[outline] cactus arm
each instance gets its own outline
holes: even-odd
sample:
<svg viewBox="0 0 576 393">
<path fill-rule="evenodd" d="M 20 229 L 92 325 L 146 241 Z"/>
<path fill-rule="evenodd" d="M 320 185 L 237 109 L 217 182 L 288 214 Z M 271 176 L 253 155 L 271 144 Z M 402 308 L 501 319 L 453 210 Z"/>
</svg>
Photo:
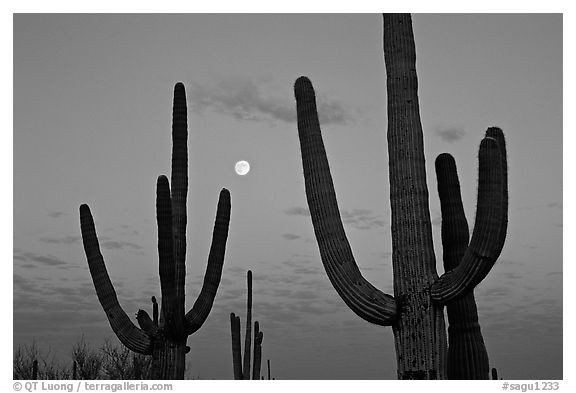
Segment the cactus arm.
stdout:
<svg viewBox="0 0 576 393">
<path fill-rule="evenodd" d="M 167 177 L 162 175 L 158 177 L 157 184 L 157 194 L 156 203 L 158 235 L 159 272 L 162 297 L 161 302 L 162 306 L 161 311 L 164 318 L 164 325 L 168 330 L 180 335 L 182 332 L 182 314 L 177 306 L 175 278 L 176 265 L 174 257 L 174 249 L 172 219 L 172 213 L 170 191 L 169 185 Z"/>
<path fill-rule="evenodd" d="M 255 320 L 254 327 L 254 339 L 253 362 L 253 371 L 252 380 L 260 380 L 261 364 L 262 345 L 263 337 L 263 332 L 260 331 L 259 326 L 259 322 Z"/>
<path fill-rule="evenodd" d="M 105 312 L 111 326 L 114 332 L 119 339 L 126 347 L 135 352 L 143 354 L 150 354 L 152 350 L 151 341 L 144 331 L 134 325 L 119 304 L 114 288 L 111 282 L 100 250 L 94 223 L 89 207 L 84 204 L 80 206 L 80 215 L 82 239 L 92 279 L 99 301 Z"/>
<path fill-rule="evenodd" d="M 355 261 L 343 227 L 321 133 L 316 107 L 315 96 L 311 82 L 305 77 L 299 77 L 295 84 L 295 92 L 297 107 L 298 127 L 305 181 L 306 194 L 316 237 L 324 267 L 332 284 L 345 303 L 358 315 L 369 322 L 381 325 L 391 325 L 397 314 L 396 303 L 393 297 L 382 292 L 369 283 L 362 275 Z"/>
<path fill-rule="evenodd" d="M 230 315 L 232 346 L 233 363 L 234 379 L 239 380 L 243 379 L 241 351 L 241 343 L 240 322 L 240 318 L 231 313 Z"/>
<path fill-rule="evenodd" d="M 474 297 L 474 292 L 470 291 L 463 297 L 447 305 L 447 313 L 449 322 L 448 335 L 449 343 L 447 357 L 447 378 L 453 380 L 472 380 L 487 379 L 489 367 L 488 356 L 478 320 L 477 308 Z M 443 258 L 445 271 L 450 271 L 458 266 L 468 247 L 469 231 L 462 203 L 459 182 L 454 158 L 449 154 L 444 153 L 438 156 L 435 163 L 442 218 L 441 233 L 443 249 Z"/>
<path fill-rule="evenodd" d="M 151 300 L 153 304 L 153 322 L 157 327 L 158 325 L 158 304 L 156 299 L 154 295 L 153 297 L 152 295 Z"/>
<path fill-rule="evenodd" d="M 503 167 L 503 146 L 494 137 L 488 136 L 481 141 L 479 156 L 479 176 L 478 197 L 476 219 L 471 241 L 461 261 L 457 267 L 445 273 L 433 283 L 431 290 L 432 299 L 442 304 L 447 304 L 460 298 L 470 291 L 486 277 L 501 252 L 506 234 L 507 216 L 507 188 L 505 184 L 507 176 Z"/>
<path fill-rule="evenodd" d="M 246 321 L 245 342 L 243 362 L 243 368 L 244 372 L 243 377 L 244 379 L 249 380 L 250 378 L 251 350 L 252 345 L 251 341 L 252 327 L 252 273 L 249 269 L 247 272 L 247 287 L 248 291 L 247 296 L 247 317 Z"/>
<path fill-rule="evenodd" d="M 180 82 L 175 85 L 174 90 L 172 124 L 172 160 L 171 187 L 173 238 L 174 245 L 176 297 L 177 307 L 180 313 L 184 314 L 185 292 L 185 283 L 186 269 L 185 265 L 186 251 L 186 236 L 187 214 L 186 208 L 187 196 L 188 182 L 187 121 L 187 114 L 186 97 L 184 85 Z"/>
<path fill-rule="evenodd" d="M 503 186 L 502 217 L 500 231 L 496 246 L 497 252 L 496 258 L 499 256 L 503 248 L 507 232 L 508 218 L 508 178 L 507 157 L 505 137 L 502 130 L 497 127 L 489 127 L 486 132 L 486 137 L 494 139 L 498 144 L 502 166 Z"/>
<path fill-rule="evenodd" d="M 140 309 L 137 313 L 136 318 L 139 325 L 142 330 L 147 333 L 147 335 L 151 337 L 157 332 L 158 328 L 159 327 L 155 324 L 146 311 Z"/>
<path fill-rule="evenodd" d="M 207 268 L 205 273 L 203 285 L 200 293 L 191 310 L 186 314 L 187 334 L 192 334 L 200 328 L 208 316 L 214 301 L 221 278 L 229 227 L 231 207 L 230 192 L 226 189 L 222 189 L 220 193 L 217 210 L 211 246 L 208 259 Z"/>
</svg>

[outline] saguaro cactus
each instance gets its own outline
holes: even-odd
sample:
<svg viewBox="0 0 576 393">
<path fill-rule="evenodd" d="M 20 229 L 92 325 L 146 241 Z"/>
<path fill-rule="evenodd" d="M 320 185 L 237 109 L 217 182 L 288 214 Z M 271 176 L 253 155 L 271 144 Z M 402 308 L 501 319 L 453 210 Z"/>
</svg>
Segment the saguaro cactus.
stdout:
<svg viewBox="0 0 576 393">
<path fill-rule="evenodd" d="M 240 317 L 235 315 L 235 313 L 230 313 L 232 348 L 234 379 L 251 379 L 250 365 L 251 361 L 252 337 L 251 338 L 252 330 L 252 273 L 249 269 L 247 273 L 247 285 L 248 289 L 247 302 L 247 317 L 245 339 L 244 358 L 242 363 Z M 261 360 L 263 333 L 259 327 L 259 322 L 255 320 L 254 325 L 253 364 L 252 379 L 256 380 L 260 379 L 261 365 Z"/>
<path fill-rule="evenodd" d="M 38 361 L 35 359 L 33 362 L 32 379 L 33 380 L 37 380 L 38 378 Z"/>
<path fill-rule="evenodd" d="M 358 315 L 369 322 L 393 328 L 399 379 L 444 379 L 451 376 L 488 379 L 487 357 L 479 353 L 483 349 L 472 292 L 474 288 L 490 271 L 503 247 L 507 224 L 507 177 L 504 138 L 500 128 L 490 128 L 480 146 L 478 200 L 475 227 L 469 244 L 463 212 L 455 213 L 450 210 L 460 197 L 453 184 L 457 179 L 455 168 L 449 165 L 449 156 L 441 156 L 438 161 L 443 223 L 442 227 L 446 272 L 438 278 L 432 239 L 422 133 L 417 92 L 416 57 L 410 14 L 384 14 L 384 53 L 387 77 L 388 141 L 394 295 L 385 294 L 369 283 L 362 275 L 355 261 L 342 224 L 319 124 L 314 90 L 308 78 L 300 76 L 295 84 L 299 134 L 307 200 L 322 261 L 331 283 L 345 303 Z M 448 372 L 447 362 L 448 352 L 443 307 L 450 303 L 449 320 L 455 327 L 451 331 L 452 365 L 470 368 L 469 372 Z M 445 227 L 453 225 L 451 235 Z M 475 364 L 486 361 L 486 365 Z"/>
<path fill-rule="evenodd" d="M 491 370 L 491 374 L 492 380 L 498 380 L 498 373 L 496 368 L 492 368 Z"/>
<path fill-rule="evenodd" d="M 172 161 L 171 190 L 166 176 L 158 176 L 156 206 L 158 230 L 159 270 L 162 297 L 161 302 L 160 318 L 158 322 L 156 298 L 151 298 L 154 305 L 154 320 L 143 309 L 137 312 L 137 320 L 140 328 L 135 326 L 119 304 L 114 288 L 109 278 L 99 246 L 93 219 L 89 207 L 84 204 L 80 206 L 81 229 L 84 247 L 90 271 L 98 298 L 107 316 L 112 329 L 122 343 L 132 351 L 152 356 L 152 379 L 184 379 L 185 355 L 190 349 L 186 345 L 187 337 L 199 329 L 209 315 L 220 282 L 224 258 L 230 215 L 230 194 L 225 188 L 220 192 L 212 241 L 202 289 L 191 310 L 185 313 L 184 302 L 186 239 L 186 202 L 188 185 L 187 144 L 187 114 L 185 90 L 183 83 L 177 83 L 174 88 L 172 139 Z"/>
</svg>

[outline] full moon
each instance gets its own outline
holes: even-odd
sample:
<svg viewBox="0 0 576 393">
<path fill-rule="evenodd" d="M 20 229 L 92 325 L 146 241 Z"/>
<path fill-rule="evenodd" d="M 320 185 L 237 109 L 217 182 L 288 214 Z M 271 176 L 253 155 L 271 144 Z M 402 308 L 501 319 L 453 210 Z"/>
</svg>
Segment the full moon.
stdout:
<svg viewBox="0 0 576 393">
<path fill-rule="evenodd" d="M 248 162 L 246 161 L 238 161 L 235 165 L 235 170 L 238 175 L 246 175 L 250 170 L 250 166 Z"/>
</svg>

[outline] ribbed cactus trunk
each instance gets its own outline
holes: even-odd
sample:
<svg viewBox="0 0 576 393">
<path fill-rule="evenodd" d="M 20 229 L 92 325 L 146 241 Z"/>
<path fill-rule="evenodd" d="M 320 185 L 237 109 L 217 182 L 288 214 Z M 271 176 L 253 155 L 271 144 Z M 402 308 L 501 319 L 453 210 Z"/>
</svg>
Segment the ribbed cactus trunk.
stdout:
<svg viewBox="0 0 576 393">
<path fill-rule="evenodd" d="M 394 296 L 383 293 L 368 282 L 362 275 L 355 261 L 343 227 L 319 124 L 314 90 L 308 77 L 299 77 L 295 84 L 298 125 L 307 200 L 323 265 L 334 288 L 351 310 L 367 321 L 379 325 L 393 327 L 399 379 L 487 378 L 487 358 L 479 328 L 473 294 L 474 287 L 486 277 L 502 250 L 507 228 L 507 175 L 506 150 L 502 131 L 495 127 L 489 129 L 480 145 L 477 213 L 472 239 L 468 244 L 467 224 L 463 215 L 453 213 L 456 198 L 460 202 L 452 183 L 457 179 L 455 171 L 446 182 L 441 177 L 446 175 L 437 169 L 442 210 L 445 273 L 441 277 L 437 275 L 428 202 L 423 137 L 419 111 L 415 45 L 410 14 L 385 14 L 383 18 L 384 30 L 384 51 L 387 79 L 388 142 Z M 451 349 L 449 356 L 443 307 L 448 304 Z"/>
<path fill-rule="evenodd" d="M 201 327 L 209 314 L 220 282 L 230 219 L 230 194 L 225 188 L 220 192 L 212 241 L 203 285 L 200 293 L 191 310 L 185 314 L 185 299 L 186 213 L 186 205 L 188 184 L 187 113 L 185 89 L 183 83 L 177 83 L 174 88 L 172 127 L 172 158 L 171 189 L 167 176 L 158 176 L 156 192 L 156 207 L 158 235 L 159 271 L 162 297 L 160 311 L 156 299 L 152 296 L 153 310 L 153 319 L 142 309 L 136 314 L 140 328 L 135 326 L 120 305 L 106 269 L 99 245 L 93 218 L 88 205 L 80 205 L 80 216 L 82 237 L 90 271 L 97 295 L 113 330 L 122 343 L 132 351 L 152 356 L 152 366 L 151 375 L 153 379 L 184 379 L 185 365 L 185 356 L 189 349 L 186 344 L 187 338 Z"/>
<path fill-rule="evenodd" d="M 401 305 L 401 317 L 393 326 L 397 355 L 399 379 L 436 379 L 445 377 L 444 361 L 446 344 L 446 333 L 442 306 L 431 302 L 430 287 L 437 278 L 428 201 L 422 127 L 419 114 L 418 85 L 415 62 L 416 58 L 414 40 L 410 15 L 404 14 L 384 14 L 384 51 L 387 75 L 389 176 L 390 186 L 392 249 L 392 258 L 394 277 L 394 296 Z"/>
<path fill-rule="evenodd" d="M 185 357 L 187 350 L 186 341 L 175 342 L 173 341 L 163 340 L 155 345 L 154 344 L 152 366 L 152 379 L 167 379 L 171 380 L 184 379 L 185 365 Z"/>
</svg>

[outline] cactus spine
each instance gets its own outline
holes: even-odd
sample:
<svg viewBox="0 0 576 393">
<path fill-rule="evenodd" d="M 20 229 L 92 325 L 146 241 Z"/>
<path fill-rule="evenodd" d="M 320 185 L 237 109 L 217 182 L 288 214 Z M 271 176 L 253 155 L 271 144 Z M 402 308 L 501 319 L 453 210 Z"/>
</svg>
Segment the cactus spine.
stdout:
<svg viewBox="0 0 576 393">
<path fill-rule="evenodd" d="M 186 345 L 187 337 L 199 329 L 209 315 L 221 279 L 230 215 L 230 194 L 225 188 L 220 192 L 212 240 L 204 282 L 200 294 L 189 312 L 185 314 L 184 301 L 186 235 L 186 204 L 188 183 L 187 144 L 187 114 L 185 90 L 183 83 L 177 83 L 174 88 L 172 139 L 172 162 L 171 191 L 167 176 L 159 176 L 157 183 L 157 194 L 156 205 L 158 232 L 159 271 L 161 287 L 161 301 L 160 320 L 158 321 L 158 305 L 153 297 L 153 319 L 143 310 L 138 310 L 137 319 L 140 328 L 135 326 L 119 304 L 114 288 L 109 278 L 99 246 L 93 219 L 89 207 L 84 204 L 80 206 L 81 229 L 84 247 L 90 271 L 98 298 L 107 316 L 113 331 L 124 345 L 135 352 L 152 356 L 152 379 L 184 379 L 185 355 L 190 349 Z"/>
<path fill-rule="evenodd" d="M 410 14 L 385 14 L 383 18 L 384 30 L 384 51 L 387 79 L 388 141 L 394 284 L 394 296 L 383 293 L 368 282 L 362 275 L 355 261 L 342 224 L 319 124 L 314 89 L 307 77 L 299 77 L 295 84 L 299 134 L 307 200 L 322 261 L 330 281 L 344 302 L 358 315 L 369 322 L 393 328 L 399 379 L 444 379 L 451 376 L 488 379 L 487 358 L 481 337 L 472 292 L 475 286 L 484 279 L 494 264 L 504 245 L 507 223 L 507 175 L 504 139 L 500 128 L 490 128 L 480 146 L 479 161 L 479 183 L 476 221 L 471 241 L 464 239 L 462 216 L 453 214 L 442 208 L 444 238 L 444 221 L 458 225 L 454 230 L 458 245 L 443 242 L 449 261 L 446 272 L 439 278 L 436 271 L 427 190 L 422 128 L 420 120 L 417 90 L 418 86 L 415 63 L 416 55 Z M 453 351 L 449 354 L 442 306 L 451 303 L 448 320 L 456 324 L 450 333 Z M 450 205 L 446 196 L 457 199 L 454 189 L 445 191 L 442 185 L 441 198 Z M 467 372 L 455 370 L 457 361 L 464 368 L 471 368 Z M 449 373 L 447 365 L 449 358 L 453 366 Z M 466 328 L 458 332 L 458 323 Z"/>
<path fill-rule="evenodd" d="M 234 378 L 235 380 L 243 379 L 248 380 L 252 379 L 256 380 L 260 379 L 261 363 L 261 357 L 263 334 L 260 330 L 258 321 L 254 321 L 254 344 L 252 348 L 252 279 L 252 273 L 249 269 L 247 273 L 247 285 L 248 289 L 247 300 L 247 316 L 244 353 L 244 358 L 242 361 L 241 340 L 240 317 L 235 315 L 235 313 L 230 313 L 233 364 Z M 253 350 L 253 358 L 252 373 L 250 372 L 251 356 L 251 350 Z"/>
</svg>

